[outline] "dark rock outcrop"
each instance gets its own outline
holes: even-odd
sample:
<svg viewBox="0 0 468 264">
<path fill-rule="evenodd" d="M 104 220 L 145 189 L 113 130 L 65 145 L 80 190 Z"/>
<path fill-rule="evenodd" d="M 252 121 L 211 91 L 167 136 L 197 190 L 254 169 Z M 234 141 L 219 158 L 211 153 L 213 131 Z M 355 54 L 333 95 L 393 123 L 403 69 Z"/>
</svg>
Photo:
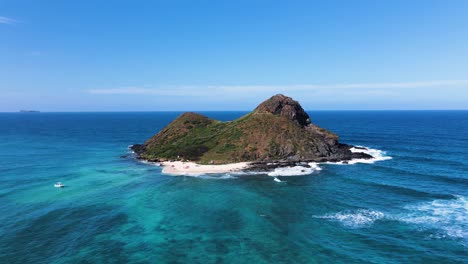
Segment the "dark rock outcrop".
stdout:
<svg viewBox="0 0 468 264">
<path fill-rule="evenodd" d="M 311 122 L 309 116 L 304 110 L 299 103 L 291 98 L 281 94 L 278 94 L 265 101 L 258 106 L 254 111 L 260 113 L 265 112 L 285 117 L 290 120 L 298 124 L 303 127 L 304 127 L 312 123 Z"/>
</svg>

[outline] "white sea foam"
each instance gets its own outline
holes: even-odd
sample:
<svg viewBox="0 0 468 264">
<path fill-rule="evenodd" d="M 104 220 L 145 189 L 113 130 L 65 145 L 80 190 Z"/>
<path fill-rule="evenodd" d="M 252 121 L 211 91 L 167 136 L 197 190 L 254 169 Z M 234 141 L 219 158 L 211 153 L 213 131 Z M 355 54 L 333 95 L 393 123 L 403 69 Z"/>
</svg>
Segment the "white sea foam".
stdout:
<svg viewBox="0 0 468 264">
<path fill-rule="evenodd" d="M 142 163 L 151 165 L 156 166 L 161 166 L 161 164 L 157 162 L 155 162 L 144 160 L 137 160 Z"/>
<path fill-rule="evenodd" d="M 312 162 L 307 164 L 313 169 L 317 171 L 319 171 L 323 169 L 319 167 L 317 163 Z"/>
<path fill-rule="evenodd" d="M 404 206 L 402 213 L 390 213 L 367 209 L 360 209 L 352 211 L 344 211 L 336 213 L 332 213 L 313 217 L 339 222 L 346 227 L 355 228 L 367 227 L 373 224 L 375 221 L 384 219 L 386 220 L 403 222 L 414 226 L 416 230 L 430 232 L 429 238 L 442 239 L 453 239 L 461 241 L 462 245 L 468 247 L 468 199 L 463 196 L 456 196 L 456 199 L 446 200 L 434 200 L 430 202 L 426 202 Z"/>
<path fill-rule="evenodd" d="M 127 148 L 129 153 L 134 154 L 135 154 L 135 151 L 132 149 L 133 145 L 128 145 L 128 147 Z"/>
<path fill-rule="evenodd" d="M 276 168 L 272 171 L 267 173 L 269 177 L 270 176 L 274 177 L 281 176 L 296 176 L 307 175 L 311 174 L 315 171 L 318 171 L 322 169 L 315 163 L 309 163 L 309 167 L 302 166 L 284 167 Z"/>
<path fill-rule="evenodd" d="M 419 204 L 406 206 L 405 208 L 410 212 L 395 216 L 400 221 L 417 225 L 421 228 L 427 230 L 438 230 L 434 236 L 435 237 L 450 237 L 464 240 L 464 244 L 468 246 L 468 199 L 463 196 L 456 196 L 456 199 L 446 200 L 436 200 Z"/>
<path fill-rule="evenodd" d="M 386 155 L 386 152 L 381 150 L 369 148 L 358 146 L 360 148 L 351 148 L 350 151 L 354 153 L 363 153 L 368 154 L 374 157 L 373 159 L 354 159 L 348 162 L 349 164 L 362 163 L 373 163 L 379 161 L 389 160 L 393 158 L 391 157 Z M 361 149 L 361 148 L 365 148 L 366 149 Z"/>
<path fill-rule="evenodd" d="M 236 173 L 212 173 L 192 172 L 179 172 L 165 171 L 165 167 L 163 165 L 162 168 L 162 173 L 172 176 L 183 176 L 199 178 L 204 179 L 214 179 L 218 180 L 227 179 L 235 179 L 239 178 L 234 174 Z"/>
<path fill-rule="evenodd" d="M 361 146 L 357 146 L 357 148 L 353 147 L 349 150 L 354 153 L 363 153 L 371 155 L 374 158 L 370 159 L 353 159 L 349 161 L 331 162 L 325 162 L 328 164 L 347 165 L 351 165 L 359 163 L 371 164 L 376 162 L 379 161 L 383 161 L 392 159 L 392 157 L 391 156 L 387 156 L 385 151 L 365 147 Z"/>
<path fill-rule="evenodd" d="M 128 152 L 130 154 L 135 154 L 135 153 L 132 149 L 128 149 L 127 153 Z"/>
<path fill-rule="evenodd" d="M 276 177 L 274 177 L 274 181 L 277 182 L 285 182 L 283 181 L 282 181 Z"/>
<path fill-rule="evenodd" d="M 202 174 L 198 175 L 186 175 L 189 176 L 205 179 L 223 180 L 230 179 L 237 179 L 237 177 L 233 175 L 229 174 L 214 175 L 212 174 Z"/>
<path fill-rule="evenodd" d="M 359 209 L 354 211 L 346 211 L 330 214 L 319 216 L 313 216 L 316 218 L 329 219 L 333 221 L 337 221 L 345 226 L 353 228 L 357 228 L 366 227 L 372 225 L 376 221 L 380 219 L 384 218 L 385 214 L 379 211 L 375 211 L 366 209 Z"/>
</svg>

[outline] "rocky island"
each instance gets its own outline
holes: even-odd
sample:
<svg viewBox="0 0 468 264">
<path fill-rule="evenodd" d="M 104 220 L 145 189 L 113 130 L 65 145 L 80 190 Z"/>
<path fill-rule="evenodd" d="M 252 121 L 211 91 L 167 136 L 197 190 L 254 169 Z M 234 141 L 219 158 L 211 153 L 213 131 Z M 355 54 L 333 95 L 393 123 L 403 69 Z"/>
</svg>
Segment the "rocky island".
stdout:
<svg viewBox="0 0 468 264">
<path fill-rule="evenodd" d="M 139 159 L 161 163 L 175 168 L 174 164 L 188 168 L 186 161 L 197 162 L 190 165 L 194 167 L 204 166 L 208 169 L 224 164 L 241 164 L 237 166 L 231 166 L 229 170 L 247 169 L 252 170 L 268 170 L 276 167 L 291 166 L 313 162 L 345 162 L 355 159 L 372 159 L 371 155 L 361 152 L 351 151 L 360 148 L 338 142 L 337 135 L 312 123 L 310 118 L 298 102 L 287 96 L 278 94 L 261 103 L 255 110 L 233 121 L 221 122 L 193 112 L 184 113 L 155 135 L 142 144 L 136 144 L 131 147 Z"/>
</svg>

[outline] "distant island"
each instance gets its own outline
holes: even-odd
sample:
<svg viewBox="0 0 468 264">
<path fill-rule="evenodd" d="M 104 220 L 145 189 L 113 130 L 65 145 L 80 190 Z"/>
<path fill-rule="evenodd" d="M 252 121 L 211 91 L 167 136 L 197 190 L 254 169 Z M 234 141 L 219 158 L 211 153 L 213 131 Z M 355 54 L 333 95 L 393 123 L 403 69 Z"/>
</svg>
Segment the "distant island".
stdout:
<svg viewBox="0 0 468 264">
<path fill-rule="evenodd" d="M 233 121 L 221 122 L 193 112 L 184 113 L 155 135 L 142 144 L 136 144 L 131 147 L 139 159 L 155 162 L 160 162 L 173 168 L 183 166 L 190 167 L 182 161 L 197 162 L 189 165 L 198 167 L 205 165 L 239 164 L 241 165 L 228 167 L 229 171 L 243 169 L 269 169 L 280 166 L 293 166 L 300 163 L 313 162 L 344 162 L 354 159 L 372 159 L 371 155 L 350 150 L 356 146 L 339 143 L 337 135 L 312 123 L 309 116 L 297 101 L 282 94 L 278 94 L 263 102 L 253 111 Z M 178 163 L 166 163 L 170 161 Z M 208 166 L 206 171 L 210 171 Z"/>
<path fill-rule="evenodd" d="M 38 113 L 41 111 L 33 110 L 21 110 L 18 112 L 23 113 Z"/>
</svg>

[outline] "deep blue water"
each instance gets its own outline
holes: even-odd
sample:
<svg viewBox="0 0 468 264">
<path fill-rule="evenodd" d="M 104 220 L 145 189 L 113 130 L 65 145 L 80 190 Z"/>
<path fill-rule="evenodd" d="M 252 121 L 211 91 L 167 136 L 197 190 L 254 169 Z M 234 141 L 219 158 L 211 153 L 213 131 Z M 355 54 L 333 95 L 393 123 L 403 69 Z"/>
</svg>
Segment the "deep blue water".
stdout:
<svg viewBox="0 0 468 264">
<path fill-rule="evenodd" d="M 468 247 L 468 111 L 377 111 L 371 112 L 349 111 L 309 111 L 312 121 L 337 133 L 343 142 L 365 146 L 385 151 L 393 159 L 369 164 L 341 165 L 321 164 L 322 170 L 306 176 L 280 177 L 285 183 L 274 182 L 272 177 L 265 175 L 248 175 L 222 179 L 218 176 L 208 177 L 169 176 L 161 173 L 161 168 L 120 157 L 128 154 L 127 145 L 143 142 L 181 113 L 166 112 L 144 113 L 76 113 L 0 114 L 0 263 L 345 263 L 466 263 Z M 241 112 L 207 112 L 208 116 L 223 120 L 231 120 L 245 114 Z M 52 186 L 57 181 L 63 181 L 68 187 L 59 190 Z"/>
</svg>

